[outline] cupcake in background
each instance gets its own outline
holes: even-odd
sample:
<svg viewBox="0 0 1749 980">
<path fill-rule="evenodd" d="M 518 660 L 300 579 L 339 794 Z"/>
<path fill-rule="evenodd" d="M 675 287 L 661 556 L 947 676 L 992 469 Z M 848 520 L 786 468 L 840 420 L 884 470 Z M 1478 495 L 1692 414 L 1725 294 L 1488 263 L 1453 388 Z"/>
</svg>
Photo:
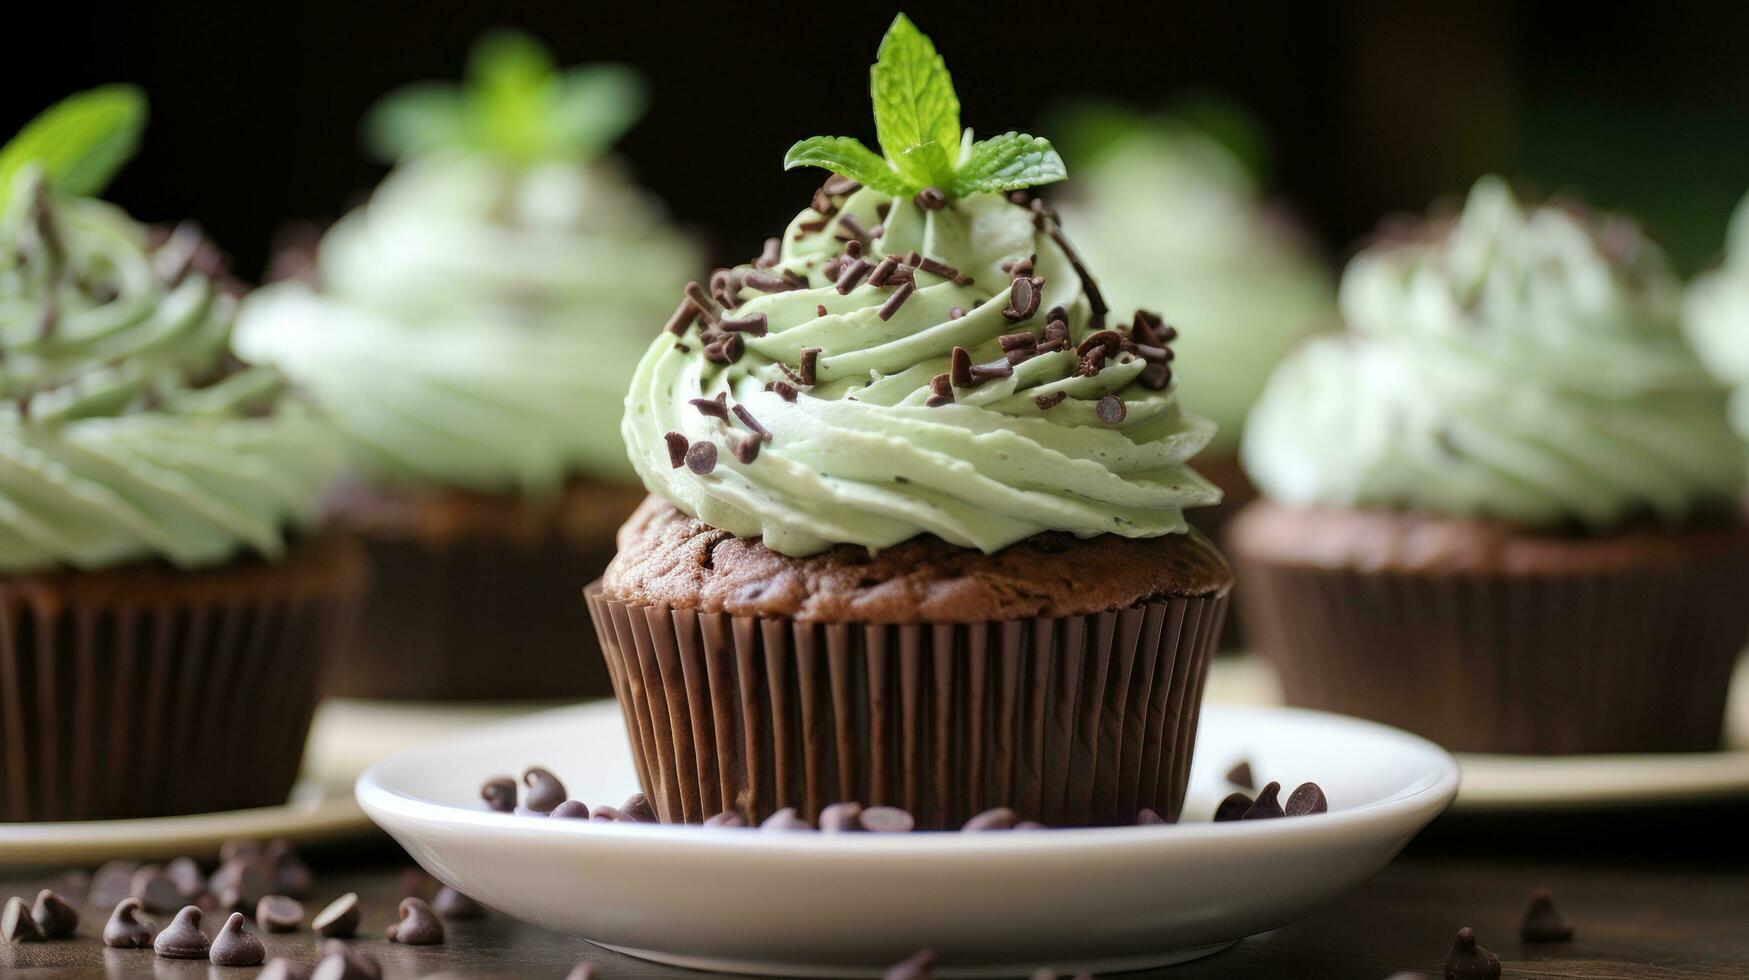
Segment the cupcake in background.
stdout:
<svg viewBox="0 0 1749 980">
<path fill-rule="evenodd" d="M 802 213 L 752 261 L 690 285 L 665 333 L 650 344 L 627 393 L 623 434 L 651 498 L 620 533 L 620 553 L 588 597 L 629 726 L 642 785 L 663 820 L 699 822 L 729 809 L 754 822 L 790 806 L 811 819 L 834 801 L 905 806 L 925 829 L 953 826 L 992 806 L 1051 824 L 1134 823 L 1144 808 L 1174 820 L 1182 807 L 1204 681 L 1232 579 L 1224 558 L 1184 521 L 1184 508 L 1214 504 L 1220 494 L 1188 466 L 1213 427 L 1181 406 L 1173 380 L 1169 331 L 1152 314 L 1111 311 L 1048 206 L 1025 192 L 1066 175 L 1048 141 L 1016 132 L 977 141 L 960 128 L 958 98 L 935 47 L 901 14 L 886 35 L 871 75 L 881 156 L 850 137 L 815 137 L 794 145 L 785 164 L 832 171 Z"/>
<path fill-rule="evenodd" d="M 1460 214 L 1393 231 L 1355 257 L 1343 275 L 1340 300 L 1349 333 L 1308 342 L 1277 370 L 1248 422 L 1243 459 L 1265 498 L 1238 515 L 1229 538 L 1248 593 L 1247 628 L 1279 668 L 1289 702 L 1369 717 L 1424 734 L 1455 750 L 1518 753 L 1590 753 L 1706 750 L 1719 745 L 1728 679 L 1749 630 L 1749 533 L 1733 504 L 1744 479 L 1744 453 L 1727 422 L 1725 390 L 1702 367 L 1680 330 L 1681 285 L 1660 251 L 1630 221 L 1560 204 L 1525 207 L 1502 179 L 1478 181 Z"/>
<path fill-rule="evenodd" d="M 1749 198 L 1744 199 L 1731 220 L 1727 237 L 1726 255 L 1722 266 L 1697 278 L 1688 291 L 1684 311 L 1684 324 L 1690 340 L 1710 370 L 1734 389 L 1731 399 L 1731 420 L 1738 433 L 1749 440 Z"/>
<path fill-rule="evenodd" d="M 628 69 L 600 65 L 558 72 L 543 47 L 520 33 L 496 33 L 475 45 L 465 85 L 421 84 L 390 94 L 370 112 L 365 129 L 369 146 L 399 162 L 367 203 L 334 224 L 320 240 L 308 275 L 257 291 L 242 311 L 239 344 L 248 355 L 277 364 L 316 394 L 351 446 L 352 474 L 332 497 L 333 516 L 363 537 L 380 572 L 365 610 L 358 649 L 335 671 L 330 690 L 341 695 L 401 698 L 552 698 L 611 693 L 576 594 L 611 558 L 614 531 L 642 498 L 618 433 L 619 409 L 630 373 L 699 258 L 692 245 L 671 227 L 661 206 L 604 153 L 642 111 L 642 85 Z"/>
<path fill-rule="evenodd" d="M 1245 418 L 1273 368 L 1300 337 L 1336 322 L 1334 279 L 1309 234 L 1263 192 L 1258 175 L 1265 167 L 1265 141 L 1255 122 L 1235 106 L 1211 98 L 1183 101 L 1172 113 L 1144 115 L 1105 103 L 1076 103 L 1058 113 L 1073 136 L 1066 153 L 1077 179 L 1054 199 L 1114 307 L 1157 310 L 1178 330 L 1176 375 L 1182 398 L 1217 425 L 1215 436 L 1198 461 L 1198 469 L 1223 489 L 1222 505 L 1193 512 L 1192 522 L 1217 539 L 1224 521 L 1255 494 L 1236 459 Z"/>
<path fill-rule="evenodd" d="M 278 371 L 243 364 L 229 348 L 237 302 L 215 251 L 191 224 L 158 234 L 95 196 L 134 151 L 146 118 L 145 98 L 130 86 L 108 86 L 71 97 L 41 115 L 0 150 L 0 804 L 0 821 L 75 820 L 169 815 L 283 804 L 297 774 L 324 660 L 342 636 L 364 582 L 357 545 L 316 531 L 321 494 L 344 462 L 340 440 L 288 388 Z"/>
</svg>

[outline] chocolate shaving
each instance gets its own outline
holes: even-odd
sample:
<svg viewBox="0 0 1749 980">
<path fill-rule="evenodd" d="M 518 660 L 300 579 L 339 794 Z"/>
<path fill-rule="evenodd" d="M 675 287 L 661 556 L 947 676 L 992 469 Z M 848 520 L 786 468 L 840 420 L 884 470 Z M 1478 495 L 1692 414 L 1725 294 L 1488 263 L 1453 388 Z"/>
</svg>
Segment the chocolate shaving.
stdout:
<svg viewBox="0 0 1749 980">
<path fill-rule="evenodd" d="M 664 329 L 669 333 L 677 336 L 682 335 L 695 323 L 699 316 L 699 310 L 690 297 L 683 300 L 668 321 Z"/>
<path fill-rule="evenodd" d="M 952 403 L 954 399 L 950 378 L 948 374 L 939 374 L 933 377 L 930 384 L 932 393 L 925 401 L 926 406 L 935 407 Z"/>
<path fill-rule="evenodd" d="M 778 238 L 772 237 L 765 240 L 760 256 L 754 259 L 752 264 L 758 269 L 765 269 L 773 267 L 779 262 L 781 253 L 781 243 Z"/>
<path fill-rule="evenodd" d="M 700 317 L 708 324 L 714 324 L 718 321 L 717 303 L 706 293 L 705 288 L 695 281 L 688 283 L 684 290 L 685 294 L 693 303 Z"/>
<path fill-rule="evenodd" d="M 1054 392 L 1033 397 L 1035 404 L 1040 410 L 1048 410 L 1060 403 L 1068 397 L 1067 392 L 1059 390 Z"/>
<path fill-rule="evenodd" d="M 777 362 L 777 366 L 789 381 L 797 385 L 805 385 L 807 384 L 796 370 L 791 368 L 786 364 L 782 362 Z"/>
<path fill-rule="evenodd" d="M 727 392 L 720 392 L 715 398 L 697 398 L 689 399 L 689 404 L 696 408 L 702 415 L 726 420 L 728 416 L 728 409 L 726 401 Z"/>
<path fill-rule="evenodd" d="M 1075 376 L 1094 376 L 1100 373 L 1105 367 L 1106 355 L 1103 347 L 1095 347 L 1083 356 L 1075 372 Z"/>
<path fill-rule="evenodd" d="M 1019 349 L 1029 349 L 1037 346 L 1037 339 L 1031 332 L 1019 332 L 998 336 L 998 344 L 1003 351 L 1011 351 Z"/>
<path fill-rule="evenodd" d="M 800 375 L 799 379 L 800 383 L 807 386 L 813 386 L 816 382 L 818 357 L 822 349 L 818 347 L 809 347 L 800 349 L 799 354 Z"/>
<path fill-rule="evenodd" d="M 860 183 L 850 178 L 837 174 L 829 175 L 821 186 L 819 190 L 831 196 L 841 196 L 853 193 L 863 187 Z"/>
<path fill-rule="evenodd" d="M 733 269 L 718 269 L 711 274 L 710 291 L 712 297 L 726 309 L 733 309 L 740 305 L 738 277 Z"/>
<path fill-rule="evenodd" d="M 797 223 L 797 231 L 804 234 L 809 234 L 816 233 L 823 230 L 830 221 L 830 217 L 822 217 L 817 219 L 812 219 Z"/>
<path fill-rule="evenodd" d="M 1053 319 L 1047 323 L 1041 341 L 1038 346 L 1038 352 L 1045 353 L 1068 349 L 1070 337 L 1067 324 L 1063 320 Z"/>
<path fill-rule="evenodd" d="M 1076 348 L 1077 354 L 1084 356 L 1096 347 L 1102 348 L 1108 357 L 1115 355 L 1122 349 L 1122 336 L 1115 331 L 1111 330 L 1103 330 L 1088 335 Z"/>
<path fill-rule="evenodd" d="M 974 382 L 980 382 L 1013 376 L 1013 368 L 1005 358 L 980 364 L 975 364 L 970 367 L 970 375 Z"/>
<path fill-rule="evenodd" d="M 770 442 L 774 438 L 772 433 L 756 420 L 750 412 L 744 405 L 736 404 L 732 410 L 734 414 L 747 428 L 755 433 L 761 441 Z"/>
<path fill-rule="evenodd" d="M 682 433 L 675 431 L 668 431 L 664 436 L 667 446 L 672 469 L 678 469 L 684 464 L 689 448 L 688 440 Z"/>
<path fill-rule="evenodd" d="M 1089 300 L 1094 318 L 1102 321 L 1109 310 L 1097 285 L 1084 263 L 1055 220 L 1055 215 L 1047 210 L 1038 212 L 1048 217 L 1044 229 L 1047 234 L 1065 254 L 1072 268 L 1082 283 L 1083 289 Z"/>
<path fill-rule="evenodd" d="M 1012 281 L 1010 291 L 1010 304 L 1001 311 L 1003 317 L 1011 322 L 1020 322 L 1029 319 L 1036 313 L 1041 301 L 1044 282 L 1043 277 L 1029 276 L 1019 276 Z"/>
<path fill-rule="evenodd" d="M 1114 394 L 1107 394 L 1100 399 L 1096 405 L 1096 413 L 1100 421 L 1108 425 L 1116 425 L 1122 422 L 1127 414 L 1127 407 L 1120 397 Z"/>
<path fill-rule="evenodd" d="M 733 319 L 727 318 L 722 319 L 718 325 L 721 330 L 732 333 L 742 333 L 757 337 L 764 337 L 768 332 L 768 316 L 763 313 L 756 313 L 746 317 Z"/>
<path fill-rule="evenodd" d="M 1000 269 L 1014 277 L 1031 277 L 1033 270 L 1036 256 L 1029 256 L 1022 259 L 1005 260 L 999 265 Z"/>
<path fill-rule="evenodd" d="M 950 377 L 953 387 L 970 387 L 974 385 L 971 372 L 972 362 L 969 352 L 965 348 L 956 346 L 952 350 L 950 357 Z"/>
<path fill-rule="evenodd" d="M 792 402 L 796 401 L 798 393 L 792 385 L 784 381 L 773 381 L 767 383 L 765 390 L 774 392 L 786 401 Z"/>
<path fill-rule="evenodd" d="M 901 284 L 893 293 L 877 310 L 877 316 L 884 321 L 889 320 L 902 306 L 915 290 L 915 284 L 911 280 Z"/>
<path fill-rule="evenodd" d="M 956 268 L 936 259 L 924 256 L 914 250 L 904 257 L 905 264 L 953 282 L 962 286 L 970 285 L 972 281 L 966 277 Z"/>
<path fill-rule="evenodd" d="M 716 446 L 710 442 L 706 441 L 693 444 L 686 452 L 684 458 L 685 464 L 690 471 L 699 476 L 707 475 L 713 471 L 716 465 L 718 455 Z"/>
<path fill-rule="evenodd" d="M 824 185 L 813 193 L 810 202 L 812 209 L 824 216 L 831 217 L 839 211 L 839 204 L 832 200 L 832 196 L 826 190 Z"/>
<path fill-rule="evenodd" d="M 744 341 L 740 335 L 730 333 L 706 345 L 704 352 L 707 359 L 718 364 L 732 364 L 738 361 L 744 352 Z"/>
<path fill-rule="evenodd" d="M 794 281 L 757 270 L 752 270 L 745 273 L 742 278 L 743 286 L 765 293 L 774 293 L 795 290 L 806 283 L 799 284 Z"/>
<path fill-rule="evenodd" d="M 835 288 L 840 295 L 846 295 L 855 288 L 872 267 L 866 259 L 856 258 L 844 266 L 843 270 L 836 278 Z"/>
</svg>

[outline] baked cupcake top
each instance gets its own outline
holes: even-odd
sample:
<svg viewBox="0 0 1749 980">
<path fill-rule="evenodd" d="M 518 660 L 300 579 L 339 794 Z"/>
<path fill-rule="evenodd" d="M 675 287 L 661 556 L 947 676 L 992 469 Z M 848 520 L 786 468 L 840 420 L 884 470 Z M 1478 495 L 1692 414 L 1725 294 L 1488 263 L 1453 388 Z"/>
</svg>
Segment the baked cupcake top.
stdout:
<svg viewBox="0 0 1749 980">
<path fill-rule="evenodd" d="M 314 285 L 287 282 L 260 290 L 244 305 L 238 342 L 247 355 L 278 364 L 315 393 L 350 441 L 357 466 L 375 483 L 537 494 L 555 491 L 572 475 L 631 481 L 615 425 L 576 425 L 577 417 L 614 417 L 628 377 L 674 292 L 698 266 L 695 250 L 668 223 L 662 207 L 601 154 L 641 112 L 641 86 L 629 71 L 605 65 L 558 73 L 543 49 L 522 35 L 498 34 L 476 45 L 466 89 L 424 84 L 387 97 L 366 122 L 374 146 L 402 160 L 366 204 L 337 222 L 319 243 Z"/>
<path fill-rule="evenodd" d="M 1350 332 L 1308 343 L 1275 372 L 1248 425 L 1242 460 L 1267 497 L 1286 503 L 1399 508 L 1436 515 L 1489 517 L 1527 526 L 1605 529 L 1645 515 L 1673 524 L 1738 492 L 1743 455 L 1726 422 L 1724 394 L 1686 344 L 1679 328 L 1680 283 L 1660 251 L 1628 220 L 1557 204 L 1523 207 L 1503 180 L 1489 176 L 1475 184 L 1460 214 L 1388 232 L 1351 262 L 1342 279 L 1339 302 Z"/>
<path fill-rule="evenodd" d="M 1210 451 L 1235 454 L 1246 414 L 1262 390 L 1269 373 L 1299 337 L 1336 322 L 1334 281 L 1302 229 L 1262 197 L 1254 175 L 1235 152 L 1186 120 L 1083 107 L 1076 115 L 1101 119 L 1123 133 L 1076 162 L 1076 181 L 1056 202 L 1115 308 L 1138 306 L 1166 311 L 1181 334 L 1174 345 L 1183 365 L 1177 372 L 1180 396 L 1218 426 Z"/>
<path fill-rule="evenodd" d="M 310 524 L 322 489 L 343 460 L 337 437 L 291 397 L 278 372 L 242 364 L 228 347 L 237 299 L 223 288 L 211 248 L 191 224 L 159 235 L 93 196 L 132 152 L 146 117 L 145 99 L 134 89 L 114 85 L 71 97 L 31 123 L 0 154 L 0 513 L 0 571 L 17 573 L 64 567 L 89 570 L 158 557 L 184 569 L 214 564 L 248 552 L 275 559 L 285 552 L 287 533 Z"/>
<path fill-rule="evenodd" d="M 1186 465 L 1211 436 L 1213 425 L 1181 410 L 1172 381 L 1171 329 L 1147 312 L 1122 321 L 1111 313 L 1047 206 L 1012 192 L 1063 178 L 1062 162 L 1046 140 L 1014 132 L 976 143 L 959 129 L 959 105 L 944 65 L 928 40 L 902 15 L 888 32 L 870 77 L 883 159 L 851 138 L 813 138 L 791 148 L 786 166 L 821 166 L 834 172 L 804 212 L 750 264 L 716 271 L 708 287 L 692 284 L 664 334 L 648 347 L 627 395 L 622 432 L 646 488 L 708 524 L 791 556 L 814 554 L 838 543 L 884 548 L 924 533 L 989 553 L 1043 531 L 1147 537 L 1184 532 L 1183 507 L 1217 502 L 1220 494 Z"/>
<path fill-rule="evenodd" d="M 1722 267 L 1698 278 L 1688 291 L 1684 320 L 1688 335 L 1703 361 L 1716 375 L 1735 387 L 1731 400 L 1732 423 L 1741 435 L 1749 438 L 1749 197 L 1736 210 L 1729 227 L 1726 257 Z"/>
</svg>

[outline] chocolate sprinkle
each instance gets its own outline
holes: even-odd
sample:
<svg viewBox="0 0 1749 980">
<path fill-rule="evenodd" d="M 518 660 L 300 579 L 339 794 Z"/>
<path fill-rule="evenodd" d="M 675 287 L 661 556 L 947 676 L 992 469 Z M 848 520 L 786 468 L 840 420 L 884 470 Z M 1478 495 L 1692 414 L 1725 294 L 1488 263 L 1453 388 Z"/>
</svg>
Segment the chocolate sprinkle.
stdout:
<svg viewBox="0 0 1749 980">
<path fill-rule="evenodd" d="M 806 386 L 813 386 L 817 379 L 817 360 L 823 348 L 815 347 L 807 347 L 799 350 L 799 362 L 800 368 L 799 377 L 800 383 Z"/>
<path fill-rule="evenodd" d="M 716 446 L 710 442 L 706 441 L 693 444 L 687 451 L 684 458 L 687 468 L 696 475 L 702 476 L 710 474 L 716 466 L 718 454 Z"/>
<path fill-rule="evenodd" d="M 872 265 L 865 259 L 859 257 L 844 266 L 835 283 L 836 291 L 841 295 L 846 295 L 856 287 L 864 276 L 871 270 Z"/>
<path fill-rule="evenodd" d="M 709 296 L 698 282 L 692 281 L 687 284 L 684 290 L 685 294 L 692 302 L 698 314 L 706 323 L 713 324 L 718 320 L 715 301 Z"/>
<path fill-rule="evenodd" d="M 688 403 L 694 407 L 704 416 L 727 420 L 728 416 L 728 409 L 726 401 L 727 392 L 719 392 L 715 398 L 695 398 L 689 399 Z"/>
<path fill-rule="evenodd" d="M 1521 927 L 1521 939 L 1527 943 L 1567 942 L 1574 938 L 1575 930 L 1571 922 L 1559 913 L 1554 906 L 1551 891 L 1548 887 L 1539 887 L 1533 891 Z"/>
<path fill-rule="evenodd" d="M 877 309 L 877 316 L 884 321 L 889 320 L 902 306 L 915 290 L 915 285 L 913 281 L 907 281 L 902 283 L 886 301 Z"/>
<path fill-rule="evenodd" d="M 902 267 L 897 256 L 887 255 L 881 259 L 869 276 L 868 281 L 870 285 L 879 287 L 888 285 L 894 271 Z"/>
<path fill-rule="evenodd" d="M 1459 930 L 1449 951 L 1445 964 L 1445 977 L 1449 980 L 1497 980 L 1501 975 L 1501 963 L 1494 953 L 1478 945 L 1473 929 L 1466 926 Z"/>
<path fill-rule="evenodd" d="M 755 270 L 747 272 L 743 277 L 743 285 L 760 292 L 771 293 L 791 291 L 799 287 L 794 281 L 767 273 Z"/>
<path fill-rule="evenodd" d="M 816 309 L 816 317 L 824 317 L 828 315 L 827 307 L 823 304 L 817 304 Z"/>
<path fill-rule="evenodd" d="M 682 301 L 665 326 L 666 332 L 677 336 L 682 335 L 695 323 L 699 315 L 698 308 L 689 296 Z"/>
<path fill-rule="evenodd" d="M 797 391 L 793 386 L 784 381 L 774 381 L 768 383 L 765 390 L 774 392 L 786 401 L 793 402 L 797 400 Z"/>
<path fill-rule="evenodd" d="M 746 317 L 733 319 L 725 318 L 717 325 L 721 330 L 733 333 L 743 333 L 757 337 L 767 336 L 768 330 L 768 316 L 763 313 L 756 313 Z"/>
<path fill-rule="evenodd" d="M 1049 410 L 1067 398 L 1067 392 L 1061 390 L 1034 397 L 1035 405 L 1041 410 Z"/>
<path fill-rule="evenodd" d="M 1107 394 L 1100 399 L 1096 406 L 1096 414 L 1100 421 L 1108 425 L 1116 425 L 1122 422 L 1127 414 L 1127 407 L 1120 397 L 1114 394 Z"/>
<path fill-rule="evenodd" d="M 917 206 L 925 210 L 938 211 L 945 207 L 947 203 L 946 193 L 937 187 L 932 186 L 924 188 L 913 197 Z"/>
<path fill-rule="evenodd" d="M 740 285 L 736 271 L 731 269 L 717 269 L 712 273 L 710 290 L 712 295 L 726 310 L 738 307 L 741 303 L 739 296 Z"/>
<path fill-rule="evenodd" d="M 731 364 L 738 362 L 744 352 L 744 341 L 740 334 L 730 333 L 721 336 L 707 345 L 704 350 L 705 357 L 714 363 Z"/>
<path fill-rule="evenodd" d="M 1022 349 L 1030 349 L 1036 347 L 1037 339 L 1031 332 L 1020 332 L 1002 335 L 997 338 L 1000 347 L 1004 352 Z"/>
<path fill-rule="evenodd" d="M 762 442 L 772 442 L 773 434 L 754 418 L 754 417 L 744 405 L 738 404 L 733 407 L 733 413 L 749 429 L 756 433 Z"/>
<path fill-rule="evenodd" d="M 1001 311 L 1003 317 L 1011 322 L 1020 322 L 1029 319 L 1036 313 L 1042 298 L 1043 278 L 1035 276 L 1031 277 L 1021 276 L 1012 281 L 1010 289 L 1010 304 Z"/>
<path fill-rule="evenodd" d="M 1315 782 L 1306 782 L 1297 787 L 1290 795 L 1284 809 L 1284 814 L 1290 817 L 1326 813 L 1328 809 L 1328 802 L 1321 788 Z"/>
<path fill-rule="evenodd" d="M 936 259 L 924 256 L 914 250 L 906 254 L 904 260 L 905 264 L 953 282 L 957 285 L 971 285 L 971 280 L 967 278 L 956 268 Z"/>
<path fill-rule="evenodd" d="M 970 365 L 970 376 L 975 383 L 1013 376 L 1013 367 L 1005 358 L 985 363 Z"/>
<path fill-rule="evenodd" d="M 867 241 L 869 236 L 860 223 L 853 215 L 846 213 L 838 217 L 838 230 L 834 237 L 839 238 L 857 242 L 859 246 Z"/>
<path fill-rule="evenodd" d="M 667 446 L 672 469 L 678 469 L 684 464 L 689 446 L 687 438 L 681 433 L 674 431 L 668 431 L 664 436 Z M 514 794 L 514 783 L 511 783 L 512 805 Z M 502 809 L 494 804 L 493 809 Z"/>
</svg>

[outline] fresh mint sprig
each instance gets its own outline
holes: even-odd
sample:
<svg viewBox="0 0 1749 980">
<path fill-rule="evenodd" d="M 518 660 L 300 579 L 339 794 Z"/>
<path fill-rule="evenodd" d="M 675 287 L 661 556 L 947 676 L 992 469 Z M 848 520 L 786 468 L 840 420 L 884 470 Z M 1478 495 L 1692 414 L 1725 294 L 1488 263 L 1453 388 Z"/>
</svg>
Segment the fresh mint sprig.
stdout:
<svg viewBox="0 0 1749 980">
<path fill-rule="evenodd" d="M 797 142 L 785 156 L 785 170 L 803 166 L 819 167 L 894 196 L 914 194 L 926 187 L 937 187 L 952 199 L 976 192 L 1008 191 L 1055 182 L 1067 176 L 1063 162 L 1047 139 L 1014 132 L 971 143 L 961 131 L 959 101 L 944 61 L 927 37 L 902 13 L 897 16 L 882 41 L 869 76 L 877 136 L 882 152 L 879 156 L 852 137 L 814 137 Z"/>
<path fill-rule="evenodd" d="M 436 82 L 416 83 L 390 93 L 370 108 L 362 126 L 367 149 L 387 162 L 438 149 L 495 154 L 522 165 L 550 159 L 588 162 L 607 150 L 644 112 L 646 97 L 642 81 L 633 69 L 617 65 L 595 65 L 560 71 L 545 45 L 523 32 L 505 29 L 484 35 L 470 50 L 466 82 L 462 86 Z"/>
<path fill-rule="evenodd" d="M 80 196 L 98 196 L 137 150 L 148 116 L 148 102 L 143 92 L 133 85 L 113 84 L 68 96 L 30 121 L 0 149 L 0 211 L 4 209 L 18 174 L 27 166 L 36 165 L 49 185 L 64 193 Z"/>
</svg>

